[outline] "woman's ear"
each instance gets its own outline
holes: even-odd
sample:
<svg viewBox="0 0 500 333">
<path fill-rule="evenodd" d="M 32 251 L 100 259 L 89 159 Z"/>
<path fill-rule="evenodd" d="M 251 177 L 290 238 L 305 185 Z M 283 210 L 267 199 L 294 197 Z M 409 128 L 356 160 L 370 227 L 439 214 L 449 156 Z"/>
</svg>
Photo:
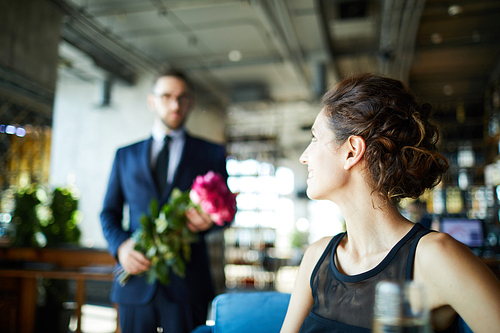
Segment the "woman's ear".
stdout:
<svg viewBox="0 0 500 333">
<path fill-rule="evenodd" d="M 347 157 L 344 165 L 344 169 L 347 170 L 355 165 L 361 160 L 364 155 L 366 149 L 366 145 L 364 139 L 360 136 L 350 136 L 345 143 L 347 146 Z"/>
</svg>

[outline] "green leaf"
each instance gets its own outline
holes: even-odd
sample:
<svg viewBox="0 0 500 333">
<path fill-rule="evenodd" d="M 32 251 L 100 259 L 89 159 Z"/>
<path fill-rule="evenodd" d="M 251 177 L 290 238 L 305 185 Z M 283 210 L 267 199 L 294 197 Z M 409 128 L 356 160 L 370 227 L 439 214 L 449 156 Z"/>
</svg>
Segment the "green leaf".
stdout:
<svg viewBox="0 0 500 333">
<path fill-rule="evenodd" d="M 159 234 L 163 233 L 166 229 L 168 225 L 168 222 L 164 215 L 159 217 L 160 218 L 155 219 L 156 230 Z"/>
<path fill-rule="evenodd" d="M 146 252 L 145 255 L 147 258 L 151 258 L 156 255 L 157 251 L 157 247 L 153 245 L 154 246 L 149 247 Z"/>
<path fill-rule="evenodd" d="M 154 270 L 151 269 L 146 272 L 146 279 L 148 283 L 149 284 L 153 284 L 156 280 L 156 274 Z"/>
<path fill-rule="evenodd" d="M 171 193 L 170 200 L 172 203 L 180 197 L 182 197 L 183 193 L 179 188 L 174 188 Z"/>
<path fill-rule="evenodd" d="M 169 285 L 170 283 L 170 276 L 168 272 L 166 273 L 168 274 L 161 276 L 158 277 L 159 282 L 165 285 Z"/>
<path fill-rule="evenodd" d="M 132 239 L 136 244 L 140 242 L 141 237 L 143 233 L 141 229 L 140 228 L 138 229 L 133 233 L 131 237 Z"/>
<path fill-rule="evenodd" d="M 158 242 L 157 245 L 157 251 L 158 255 L 162 255 L 166 253 L 169 249 L 169 247 L 165 244 L 161 242 Z"/>
<path fill-rule="evenodd" d="M 191 258 L 191 245 L 188 243 L 184 243 L 183 241 L 182 251 L 184 259 L 188 262 L 190 262 Z"/>
<path fill-rule="evenodd" d="M 169 268 L 164 260 L 160 260 L 157 265 L 156 268 L 156 272 L 158 279 L 159 277 L 160 282 L 164 284 L 169 283 Z"/>
<path fill-rule="evenodd" d="M 158 205 L 158 203 L 156 199 L 152 199 L 150 205 L 150 209 L 151 215 L 153 218 L 157 218 L 159 214 Z"/>
<path fill-rule="evenodd" d="M 174 262 L 174 263 L 172 266 L 172 271 L 177 275 L 184 278 L 185 277 L 185 273 L 186 267 L 185 263 L 181 256 L 178 256 Z"/>
<path fill-rule="evenodd" d="M 175 237 L 172 241 L 172 249 L 177 253 L 178 253 L 181 247 L 182 242 L 181 241 L 180 237 Z"/>
<path fill-rule="evenodd" d="M 145 231 L 143 232 L 149 233 L 152 227 L 152 222 L 150 217 L 145 214 L 143 214 L 144 215 L 141 215 L 140 220 L 141 228 Z"/>
<path fill-rule="evenodd" d="M 166 261 L 169 262 L 174 260 L 176 256 L 174 252 L 170 251 L 169 251 L 167 252 L 163 255 L 163 256 Z"/>
<path fill-rule="evenodd" d="M 186 205 L 190 202 L 189 195 L 189 191 L 183 192 L 181 192 L 178 188 L 174 189 L 170 198 L 171 207 L 172 206 L 177 208 L 181 208 L 181 210 L 185 211 L 185 209 L 181 207 Z M 174 194 L 175 191 L 175 196 Z"/>
<path fill-rule="evenodd" d="M 140 231 L 137 231 L 132 235 L 136 243 L 135 249 L 144 253 L 151 261 L 151 267 L 146 273 L 147 282 L 152 284 L 155 280 L 167 285 L 170 283 L 170 270 L 181 277 L 185 277 L 186 264 L 191 258 L 191 244 L 197 240 L 197 235 L 189 230 L 186 225 L 187 221 L 185 214 L 186 210 L 193 205 L 189 198 L 189 191 L 183 192 L 176 188 L 173 191 L 168 203 L 159 208 L 156 200 L 152 200 L 150 206 L 150 215 L 143 215 L 140 220 L 141 224 Z"/>
</svg>

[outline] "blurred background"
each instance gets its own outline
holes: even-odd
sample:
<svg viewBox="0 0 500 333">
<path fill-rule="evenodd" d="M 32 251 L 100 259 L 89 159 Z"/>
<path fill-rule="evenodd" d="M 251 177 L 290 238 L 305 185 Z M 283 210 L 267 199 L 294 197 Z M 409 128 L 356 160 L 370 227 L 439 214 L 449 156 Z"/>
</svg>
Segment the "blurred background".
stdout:
<svg viewBox="0 0 500 333">
<path fill-rule="evenodd" d="M 450 170 L 440 185 L 415 202 L 403 201 L 401 211 L 414 222 L 424 221 L 438 230 L 446 228 L 483 258 L 492 259 L 498 270 L 499 243 L 500 186 L 500 0 L 81 0 L 0 0 L 0 237 L 2 266 L 22 272 L 20 263 L 50 261 L 35 255 L 9 256 L 8 250 L 15 248 L 78 248 L 96 256 L 104 254 L 107 246 L 101 231 L 99 216 L 116 148 L 149 137 L 153 118 L 145 103 L 156 71 L 168 67 L 184 70 L 195 85 L 197 105 L 186 126 L 192 134 L 227 145 L 229 185 L 233 192 L 239 192 L 237 217 L 230 228 L 211 237 L 213 269 L 219 292 L 239 290 L 271 290 L 290 292 L 304 248 L 322 236 L 333 235 L 344 229 L 344 219 L 333 203 L 308 200 L 305 194 L 307 170 L 297 159 L 310 141 L 310 128 L 320 108 L 321 95 L 342 79 L 355 73 L 372 72 L 402 80 L 413 90 L 420 101 L 431 103 L 435 111 L 435 122 L 442 131 L 440 149 L 450 162 Z M 107 299 L 110 282 L 88 279 L 83 297 L 74 276 L 69 280 L 63 305 L 71 311 L 70 331 L 113 332 L 116 313 Z M 16 332 L 19 326 L 23 287 L 22 282 L 13 282 L 0 293 L 0 324 Z M 88 321 L 75 323 L 75 305 Z M 41 290 L 46 279 L 38 277 L 31 289 Z M 44 304 L 38 292 L 35 318 Z M 109 310 L 110 318 L 92 327 Z"/>
</svg>

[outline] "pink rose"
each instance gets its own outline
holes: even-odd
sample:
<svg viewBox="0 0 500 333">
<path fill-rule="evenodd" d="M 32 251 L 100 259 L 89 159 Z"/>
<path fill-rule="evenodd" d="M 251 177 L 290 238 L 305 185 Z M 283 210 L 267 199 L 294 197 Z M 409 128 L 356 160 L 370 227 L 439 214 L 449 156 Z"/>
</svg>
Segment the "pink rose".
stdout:
<svg viewBox="0 0 500 333">
<path fill-rule="evenodd" d="M 191 188 L 189 196 L 193 203 L 199 205 L 202 210 L 209 215 L 216 224 L 222 226 L 226 222 L 231 222 L 234 218 L 236 211 L 236 195 L 230 192 L 225 181 L 221 175 L 210 170 L 206 175 L 201 176 L 197 176 Z"/>
</svg>

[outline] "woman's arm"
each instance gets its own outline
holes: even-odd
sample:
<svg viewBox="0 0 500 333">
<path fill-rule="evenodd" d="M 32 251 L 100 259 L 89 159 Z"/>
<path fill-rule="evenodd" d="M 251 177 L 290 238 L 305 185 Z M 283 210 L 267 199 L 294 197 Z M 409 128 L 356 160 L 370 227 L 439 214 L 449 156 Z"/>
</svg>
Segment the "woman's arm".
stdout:
<svg viewBox="0 0 500 333">
<path fill-rule="evenodd" d="M 306 251 L 302 260 L 297 276 L 284 322 L 280 333 L 286 333 L 299 332 L 302 323 L 309 313 L 311 308 L 314 303 L 310 286 L 310 281 L 312 272 L 327 245 L 331 238 L 324 238 L 311 245 Z"/>
<path fill-rule="evenodd" d="M 427 286 L 432 309 L 446 305 L 450 306 L 461 316 L 475 333 L 499 331 L 500 325 L 500 283 L 488 267 L 465 246 L 446 234 L 440 233 L 434 233 L 423 237 L 418 246 L 417 250 L 415 272 L 415 279 L 419 280 Z"/>
</svg>

